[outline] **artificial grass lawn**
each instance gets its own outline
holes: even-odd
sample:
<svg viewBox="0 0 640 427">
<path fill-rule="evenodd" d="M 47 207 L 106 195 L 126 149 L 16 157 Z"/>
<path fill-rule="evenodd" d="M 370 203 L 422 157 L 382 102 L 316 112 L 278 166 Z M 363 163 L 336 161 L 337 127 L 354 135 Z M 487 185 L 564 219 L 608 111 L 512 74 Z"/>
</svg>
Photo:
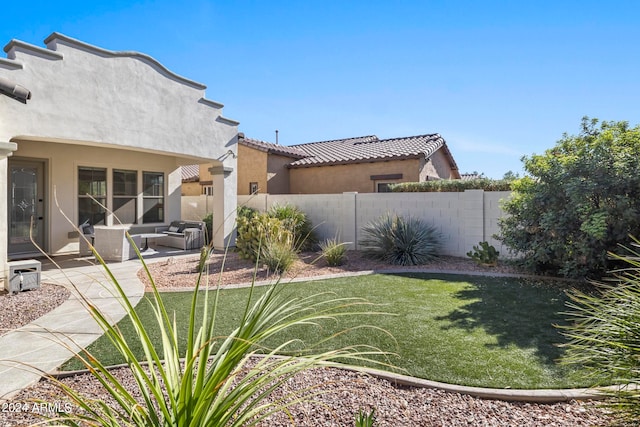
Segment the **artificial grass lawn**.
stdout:
<svg viewBox="0 0 640 427">
<path fill-rule="evenodd" d="M 557 345 L 565 340 L 554 325 L 564 324 L 563 310 L 566 298 L 563 289 L 556 284 L 507 278 L 422 274 L 377 274 L 286 285 L 283 292 L 300 297 L 330 291 L 338 297 L 361 297 L 380 305 L 373 308 L 395 315 L 361 316 L 324 324 L 321 328 L 308 327 L 304 330 L 293 330 L 283 339 L 302 338 L 309 342 L 337 331 L 363 324 L 375 325 L 391 333 L 395 341 L 384 334 L 371 329 L 356 329 L 338 338 L 335 347 L 358 343 L 371 345 L 398 354 L 388 361 L 410 375 L 437 381 L 473 386 L 504 388 L 562 388 L 588 386 L 578 380 L 578 376 L 556 362 L 562 351 Z M 220 296 L 216 328 L 220 335 L 225 335 L 238 325 L 249 293 L 249 289 L 222 289 Z M 192 294 L 187 292 L 161 294 L 170 313 L 175 312 L 178 325 L 186 327 Z M 123 363 L 106 338 L 102 337 L 88 348 L 106 364 Z M 154 316 L 149 303 L 143 300 L 136 309 L 152 336 L 158 337 Z M 132 338 L 128 340 L 136 347 L 130 323 L 126 318 L 117 325 Z M 66 364 L 62 369 L 77 369 L 82 368 L 75 360 Z"/>
</svg>

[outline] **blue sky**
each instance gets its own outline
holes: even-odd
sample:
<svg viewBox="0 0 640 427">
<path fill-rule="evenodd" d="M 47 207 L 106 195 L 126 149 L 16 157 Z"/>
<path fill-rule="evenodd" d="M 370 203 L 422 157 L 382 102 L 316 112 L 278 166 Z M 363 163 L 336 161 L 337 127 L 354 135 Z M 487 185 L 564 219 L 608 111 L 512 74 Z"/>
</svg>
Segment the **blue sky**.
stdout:
<svg viewBox="0 0 640 427">
<path fill-rule="evenodd" d="M 65 1 L 28 1 L 3 3 L 3 22 L 0 33 L 2 47 L 13 38 L 40 46 L 48 35 L 55 31 L 106 49 L 136 51 L 148 54 L 174 72 L 207 85 L 206 97 L 224 104 L 224 116 L 240 121 L 240 130 L 249 137 L 275 142 L 275 130 L 279 129 L 279 142 L 285 145 L 374 134 L 382 139 L 439 132 L 446 140 L 462 172 L 478 171 L 497 179 L 509 170 L 522 173 L 521 157 L 551 148 L 563 133 L 577 134 L 582 116 L 596 117 L 602 120 L 625 120 L 636 126 L 640 112 L 640 24 L 640 1 L 427 1 L 276 1 Z"/>
</svg>

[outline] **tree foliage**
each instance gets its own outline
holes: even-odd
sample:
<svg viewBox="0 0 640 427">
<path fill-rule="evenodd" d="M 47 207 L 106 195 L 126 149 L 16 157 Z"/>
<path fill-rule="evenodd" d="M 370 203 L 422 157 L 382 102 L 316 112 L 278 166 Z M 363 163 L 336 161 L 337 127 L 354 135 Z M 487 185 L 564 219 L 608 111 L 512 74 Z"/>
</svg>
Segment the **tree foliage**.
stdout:
<svg viewBox="0 0 640 427">
<path fill-rule="evenodd" d="M 501 220 L 501 240 L 512 250 L 521 255 L 526 266 L 538 272 L 558 274 L 568 277 L 601 277 L 612 265 L 607 252 L 616 250 L 619 244 L 629 244 L 631 235 L 640 235 L 640 127 L 630 128 L 627 122 L 603 122 L 585 117 L 582 121 L 580 134 L 573 136 L 564 134 L 554 147 L 542 154 L 522 157 L 526 176 L 513 182 L 513 196 L 503 205 L 508 216 Z"/>
</svg>

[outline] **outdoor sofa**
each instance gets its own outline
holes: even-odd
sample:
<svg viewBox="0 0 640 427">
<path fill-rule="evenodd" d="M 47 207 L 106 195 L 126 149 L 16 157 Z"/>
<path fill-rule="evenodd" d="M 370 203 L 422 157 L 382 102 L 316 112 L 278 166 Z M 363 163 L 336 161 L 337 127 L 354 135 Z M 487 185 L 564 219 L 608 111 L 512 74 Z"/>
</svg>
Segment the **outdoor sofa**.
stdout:
<svg viewBox="0 0 640 427">
<path fill-rule="evenodd" d="M 205 223 L 201 221 L 174 221 L 168 226 L 155 227 L 155 232 L 159 234 L 164 234 L 165 236 L 157 239 L 156 244 L 163 246 L 178 248 L 183 250 L 200 249 L 205 243 Z"/>
</svg>

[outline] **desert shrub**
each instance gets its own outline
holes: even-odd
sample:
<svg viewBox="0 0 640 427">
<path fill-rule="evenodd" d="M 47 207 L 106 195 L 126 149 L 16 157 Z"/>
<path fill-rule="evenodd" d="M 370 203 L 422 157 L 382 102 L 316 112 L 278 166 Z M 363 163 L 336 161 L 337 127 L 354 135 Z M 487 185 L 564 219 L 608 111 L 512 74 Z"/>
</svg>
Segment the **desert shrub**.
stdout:
<svg viewBox="0 0 640 427">
<path fill-rule="evenodd" d="M 496 265 L 498 261 L 499 253 L 495 248 L 495 247 L 484 241 L 479 243 L 479 245 L 474 245 L 471 251 L 467 252 L 467 256 L 471 258 L 476 264 L 481 265 Z"/>
<path fill-rule="evenodd" d="M 260 249 L 260 263 L 266 265 L 269 271 L 274 273 L 281 274 L 289 270 L 297 258 L 297 253 L 294 246 L 294 240 L 291 233 L 286 229 L 280 229 L 277 233 L 269 234 L 266 238 Z"/>
<path fill-rule="evenodd" d="M 242 217 L 251 218 L 259 213 L 256 209 L 245 206 L 239 206 L 237 209 L 237 216 L 238 218 Z"/>
<path fill-rule="evenodd" d="M 320 243 L 320 247 L 322 254 L 322 256 L 326 261 L 329 266 L 338 266 L 343 264 L 347 248 L 347 243 L 339 242 L 337 238 L 330 238 L 332 239 L 327 239 Z"/>
<path fill-rule="evenodd" d="M 306 214 L 297 207 L 290 204 L 285 204 L 281 205 L 274 205 L 268 210 L 268 215 L 274 218 L 281 220 L 284 224 L 286 228 L 292 231 L 294 239 L 294 245 L 297 250 L 308 250 L 317 245 L 318 241 L 317 236 L 315 235 L 312 223 L 308 218 Z"/>
<path fill-rule="evenodd" d="M 598 119 L 583 118 L 580 134 L 576 136 L 564 135 L 555 146 L 542 154 L 523 158 L 524 167 L 528 175 L 513 182 L 514 194 L 502 205 L 506 215 L 500 221 L 500 234 L 498 238 L 515 253 L 519 255 L 530 270 L 547 274 L 557 274 L 573 278 L 599 278 L 615 265 L 606 253 L 617 250 L 617 243 L 630 244 L 629 235 L 640 235 L 640 126 L 630 128 L 626 122 L 604 122 L 598 127 Z"/>
<path fill-rule="evenodd" d="M 261 248 L 268 240 L 273 241 L 279 236 L 284 236 L 283 230 L 286 230 L 284 223 L 279 219 L 272 217 L 265 213 L 255 213 L 255 214 L 237 217 L 237 229 L 236 248 L 239 254 L 243 258 L 256 261 L 260 252 Z"/>
<path fill-rule="evenodd" d="M 395 265 L 422 265 L 436 257 L 440 248 L 440 236 L 436 229 L 418 218 L 412 217 L 405 218 L 397 215 L 386 214 L 368 224 L 362 229 L 364 236 L 360 243 L 363 248 L 363 254 L 368 257 L 385 261 Z"/>
<path fill-rule="evenodd" d="M 465 190 L 480 189 L 487 191 L 511 191 L 511 181 L 506 179 L 501 180 L 497 180 L 486 178 L 478 178 L 470 180 L 439 180 L 419 182 L 411 182 L 394 184 L 390 185 L 391 192 L 464 192 Z"/>
<path fill-rule="evenodd" d="M 596 290 L 591 289 L 587 292 L 573 291 L 569 294 L 570 299 L 568 316 L 572 322 L 562 330 L 569 341 L 564 346 L 567 350 L 562 360 L 565 364 L 578 366 L 592 384 L 599 386 L 620 385 L 620 387 L 603 387 L 598 390 L 611 398 L 607 402 L 611 409 L 631 425 L 640 425 L 640 253 L 631 249 L 627 255 L 614 257 L 625 262 L 627 267 L 613 274 L 613 283 L 599 284 Z M 635 240 L 634 245 L 639 245 Z"/>
</svg>

